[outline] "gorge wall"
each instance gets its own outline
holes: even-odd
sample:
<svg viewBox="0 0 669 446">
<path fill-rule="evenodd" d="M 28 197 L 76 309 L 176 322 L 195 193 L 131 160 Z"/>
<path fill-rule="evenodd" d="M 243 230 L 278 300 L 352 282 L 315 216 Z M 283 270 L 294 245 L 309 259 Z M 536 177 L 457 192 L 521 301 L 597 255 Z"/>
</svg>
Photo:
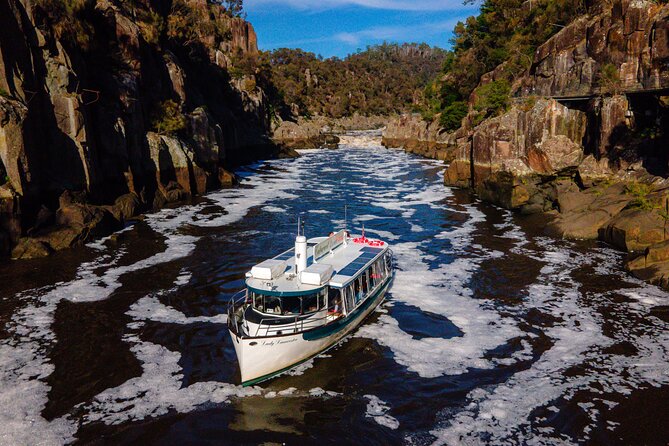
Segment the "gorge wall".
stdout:
<svg viewBox="0 0 669 446">
<path fill-rule="evenodd" d="M 537 49 L 530 68 L 512 83 L 510 107 L 500 115 L 479 122 L 475 109 L 476 91 L 469 100 L 469 112 L 456 132 L 448 133 L 421 121 L 420 117 L 404 116 L 390 122 L 384 134 L 386 145 L 401 146 L 413 152 L 450 161 L 445 176 L 445 185 L 471 188 L 484 200 L 524 213 L 550 212 L 555 218 L 546 230 L 557 236 L 584 239 L 601 239 L 631 253 L 627 266 L 637 277 L 669 287 L 669 245 L 666 228 L 669 205 L 669 78 L 669 5 L 643 0 L 618 0 L 594 5 L 589 12 L 566 26 Z M 480 78 L 481 86 L 503 77 L 504 66 Z"/>
<path fill-rule="evenodd" d="M 111 0 L 80 2 L 9 0 L 0 2 L 0 174 L 0 256 L 13 251 L 13 257 L 32 257 L 77 244 L 118 227 L 122 221 L 141 210 L 153 209 L 232 182 L 234 177 L 225 170 L 252 159 L 295 154 L 279 151 L 269 138 L 271 118 L 265 95 L 253 75 L 234 72 L 236 59 L 258 52 L 253 26 L 241 19 L 227 16 L 223 8 L 203 0 L 118 2 Z"/>
</svg>

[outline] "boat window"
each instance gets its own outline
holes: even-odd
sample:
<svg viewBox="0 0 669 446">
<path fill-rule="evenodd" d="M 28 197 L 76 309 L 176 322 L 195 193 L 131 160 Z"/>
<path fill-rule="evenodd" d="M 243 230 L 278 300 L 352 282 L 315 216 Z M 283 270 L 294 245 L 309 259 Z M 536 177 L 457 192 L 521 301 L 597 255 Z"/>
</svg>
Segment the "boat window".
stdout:
<svg viewBox="0 0 669 446">
<path fill-rule="evenodd" d="M 251 291 L 250 293 L 252 296 L 253 302 L 253 306 L 261 311 L 264 309 L 264 304 L 262 295 Z"/>
<path fill-rule="evenodd" d="M 275 296 L 264 296 L 265 309 L 264 312 L 267 313 L 282 314 L 281 299 Z"/>
<path fill-rule="evenodd" d="M 283 314 L 285 315 L 294 314 L 301 314 L 301 297 L 281 297 L 282 305 Z"/>
<path fill-rule="evenodd" d="M 378 260 L 377 262 L 373 263 L 371 267 L 370 282 L 370 287 L 373 288 L 375 287 L 381 278 L 381 277 L 378 266 Z"/>
<path fill-rule="evenodd" d="M 318 299 L 321 293 L 316 293 L 302 297 L 302 307 L 303 313 L 309 313 L 317 311 L 319 308 L 318 302 L 320 300 Z"/>
<path fill-rule="evenodd" d="M 385 268 L 388 275 L 392 270 L 392 259 L 389 253 L 387 253 L 384 255 L 385 261 Z"/>
<path fill-rule="evenodd" d="M 336 301 L 340 299 L 342 290 L 337 288 L 329 288 L 327 295 L 328 295 L 327 304 L 328 309 L 331 309 L 334 305 Z M 339 303 L 341 308 L 341 300 Z"/>
<path fill-rule="evenodd" d="M 342 313 L 342 302 L 341 297 L 343 290 L 335 288 L 330 288 L 328 292 L 328 312 L 333 313 Z"/>
<path fill-rule="evenodd" d="M 362 296 L 362 276 L 359 276 L 359 277 L 355 279 L 353 288 L 354 294 L 354 299 L 356 304 L 361 300 Z"/>
<path fill-rule="evenodd" d="M 345 288 L 345 297 L 346 313 L 350 313 L 355 306 L 354 300 L 355 292 L 353 283 Z"/>
<path fill-rule="evenodd" d="M 367 270 L 362 274 L 361 278 L 362 284 L 362 294 L 363 296 L 367 294 L 369 290 L 368 286 L 368 282 L 369 270 Z"/>
</svg>

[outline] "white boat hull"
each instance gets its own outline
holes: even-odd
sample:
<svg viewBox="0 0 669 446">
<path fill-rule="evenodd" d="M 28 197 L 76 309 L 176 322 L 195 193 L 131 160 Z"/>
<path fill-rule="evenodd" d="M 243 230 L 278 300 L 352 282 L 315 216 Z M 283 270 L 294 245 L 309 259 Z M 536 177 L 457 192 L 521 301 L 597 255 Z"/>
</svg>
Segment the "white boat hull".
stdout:
<svg viewBox="0 0 669 446">
<path fill-rule="evenodd" d="M 249 338 L 243 338 L 230 331 L 238 360 L 241 373 L 241 380 L 243 385 L 251 385 L 269 378 L 288 370 L 330 348 L 352 331 L 383 301 L 391 280 L 389 280 L 370 298 L 375 299 L 364 310 L 354 315 L 341 328 L 326 336 L 316 339 L 305 339 L 305 333 L 299 333 L 292 335 Z"/>
</svg>

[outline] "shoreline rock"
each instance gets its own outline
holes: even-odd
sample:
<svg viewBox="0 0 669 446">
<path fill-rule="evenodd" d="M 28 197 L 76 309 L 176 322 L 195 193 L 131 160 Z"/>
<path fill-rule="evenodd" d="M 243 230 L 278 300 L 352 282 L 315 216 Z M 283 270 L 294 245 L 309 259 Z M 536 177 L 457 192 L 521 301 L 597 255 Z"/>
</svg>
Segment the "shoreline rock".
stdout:
<svg viewBox="0 0 669 446">
<path fill-rule="evenodd" d="M 282 147 L 293 149 L 316 149 L 321 148 L 336 149 L 341 141 L 338 135 L 349 131 L 374 130 L 384 127 L 389 118 L 382 116 L 368 116 L 354 115 L 349 117 L 337 118 L 329 118 L 322 116 L 317 116 L 309 118 L 299 117 L 294 121 L 282 121 L 274 128 L 272 136 L 273 142 Z"/>
<path fill-rule="evenodd" d="M 404 114 L 400 116 L 393 117 L 389 120 L 382 134 L 382 145 L 386 147 L 402 148 L 407 152 L 448 162 L 452 161 L 456 158 L 457 150 L 456 138 L 453 134 L 449 134 L 442 131 L 436 122 L 426 122 L 418 114 Z"/>
</svg>

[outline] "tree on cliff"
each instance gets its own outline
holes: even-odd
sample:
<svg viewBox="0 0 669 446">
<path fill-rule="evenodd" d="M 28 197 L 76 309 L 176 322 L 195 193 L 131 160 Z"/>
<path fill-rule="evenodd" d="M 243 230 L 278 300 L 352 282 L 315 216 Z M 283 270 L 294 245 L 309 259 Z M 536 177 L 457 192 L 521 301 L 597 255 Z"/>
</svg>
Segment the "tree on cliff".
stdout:
<svg viewBox="0 0 669 446">
<path fill-rule="evenodd" d="M 511 83 L 531 66 L 532 58 L 537 47 L 575 18 L 586 12 L 584 0 L 537 0 L 530 2 L 523 0 L 486 0 L 482 3 L 479 15 L 470 17 L 464 22 L 460 22 L 455 26 L 451 40 L 452 50 L 446 58 L 441 71 L 425 90 L 422 106 L 422 115 L 430 121 L 437 113 L 445 113 L 449 116 L 441 118 L 442 124 L 451 131 L 459 115 L 462 119 L 462 103 L 466 102 L 479 84 L 483 75 L 495 70 L 495 79 Z M 474 0 L 465 0 L 466 4 Z M 503 90 L 498 88 L 495 94 Z M 492 107 L 500 110 L 504 107 Z"/>
<path fill-rule="evenodd" d="M 241 17 L 243 10 L 243 0 L 212 0 L 217 3 L 223 6 L 228 14 L 233 17 Z"/>
</svg>

